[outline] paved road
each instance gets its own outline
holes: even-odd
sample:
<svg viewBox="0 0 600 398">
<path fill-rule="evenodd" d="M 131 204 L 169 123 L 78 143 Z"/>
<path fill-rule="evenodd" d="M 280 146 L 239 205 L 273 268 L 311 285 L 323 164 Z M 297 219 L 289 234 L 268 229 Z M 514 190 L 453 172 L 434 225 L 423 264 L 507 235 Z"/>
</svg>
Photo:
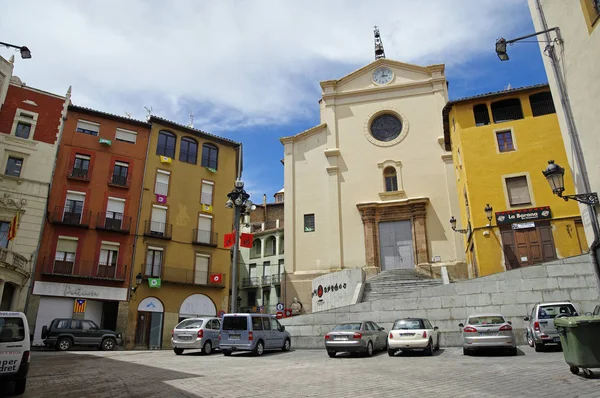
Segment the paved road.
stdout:
<svg viewBox="0 0 600 398">
<path fill-rule="evenodd" d="M 139 397 L 211 397 L 379 397 L 479 397 L 600 397 L 600 368 L 593 380 L 571 374 L 560 352 L 536 353 L 528 347 L 523 347 L 517 358 L 491 354 L 465 358 L 457 347 L 442 350 L 433 357 L 426 357 L 419 354 L 402 354 L 393 358 L 384 353 L 368 358 L 341 357 L 330 359 L 322 350 L 303 350 L 269 353 L 260 358 L 238 353 L 228 358 L 216 353 L 208 357 L 193 353 L 176 356 L 170 351 L 131 351 L 105 352 L 89 351 L 64 353 L 56 352 L 34 352 L 27 390 L 23 397 L 98 397 L 102 398 Z"/>
</svg>

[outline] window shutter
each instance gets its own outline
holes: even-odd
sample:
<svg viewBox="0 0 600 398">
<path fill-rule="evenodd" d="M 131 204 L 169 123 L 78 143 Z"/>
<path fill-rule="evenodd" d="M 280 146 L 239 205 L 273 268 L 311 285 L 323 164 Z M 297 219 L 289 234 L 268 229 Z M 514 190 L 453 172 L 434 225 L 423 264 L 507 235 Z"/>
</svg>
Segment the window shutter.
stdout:
<svg viewBox="0 0 600 398">
<path fill-rule="evenodd" d="M 108 199 L 107 208 L 107 212 L 112 212 L 117 213 L 124 214 L 124 211 L 125 201 L 118 200 L 111 198 Z"/>
<path fill-rule="evenodd" d="M 157 174 L 156 178 L 156 182 L 155 193 L 161 195 L 165 195 L 165 197 L 168 193 L 168 191 L 169 179 L 170 175 L 166 173 L 163 173 L 159 171 Z"/>
<path fill-rule="evenodd" d="M 122 141 L 133 143 L 136 143 L 137 136 L 136 132 L 117 128 L 116 133 L 116 139 Z"/>
<path fill-rule="evenodd" d="M 212 218 L 207 217 L 199 216 L 198 223 L 198 230 L 202 231 L 206 231 L 210 232 L 211 230 L 212 222 Z"/>
<path fill-rule="evenodd" d="M 76 253 L 77 250 L 78 240 L 64 239 L 59 238 L 57 244 L 56 252 Z"/>
<path fill-rule="evenodd" d="M 167 210 L 163 208 L 155 206 L 153 206 L 152 211 L 152 222 L 160 223 L 164 224 L 166 223 L 167 215 Z"/>
<path fill-rule="evenodd" d="M 77 127 L 77 128 L 81 128 L 81 129 L 93 131 L 97 133 L 99 132 L 99 126 L 100 125 L 89 122 L 87 122 L 82 120 L 78 120 Z"/>
<path fill-rule="evenodd" d="M 202 182 L 201 202 L 202 204 L 211 205 L 212 207 L 213 188 L 213 184 L 205 181 Z"/>
<path fill-rule="evenodd" d="M 68 200 L 78 201 L 85 202 L 85 194 L 82 193 L 68 192 L 66 198 Z"/>
<path fill-rule="evenodd" d="M 209 256 L 200 254 L 196 254 L 196 258 L 195 273 L 194 283 L 199 284 L 207 284 L 208 282 Z"/>
<path fill-rule="evenodd" d="M 531 200 L 528 187 L 527 180 L 525 176 L 518 177 L 508 178 L 507 177 L 506 182 L 510 205 L 515 205 L 526 204 L 531 203 Z"/>
</svg>

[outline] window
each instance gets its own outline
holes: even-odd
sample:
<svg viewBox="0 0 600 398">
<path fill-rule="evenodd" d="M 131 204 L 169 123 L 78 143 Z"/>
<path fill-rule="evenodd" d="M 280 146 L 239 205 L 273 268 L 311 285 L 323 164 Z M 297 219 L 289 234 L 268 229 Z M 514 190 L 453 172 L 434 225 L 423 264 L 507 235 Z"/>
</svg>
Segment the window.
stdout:
<svg viewBox="0 0 600 398">
<path fill-rule="evenodd" d="M 212 206 L 214 182 L 202 180 L 201 201 L 202 205 L 203 204 Z"/>
<path fill-rule="evenodd" d="M 262 317 L 256 316 L 252 316 L 252 325 L 253 331 L 259 331 L 263 330 L 263 326 Z"/>
<path fill-rule="evenodd" d="M 74 161 L 73 167 L 70 175 L 73 177 L 87 179 L 89 170 L 90 162 L 91 159 L 89 155 L 76 154 Z"/>
<path fill-rule="evenodd" d="M 124 199 L 109 197 L 107 204 L 105 223 L 105 227 L 109 229 L 120 230 L 122 226 L 123 215 L 124 213 L 125 201 Z"/>
<path fill-rule="evenodd" d="M 284 236 L 280 236 L 279 243 L 279 254 L 284 254 L 284 246 L 285 248 L 284 241 Z"/>
<path fill-rule="evenodd" d="M 85 200 L 85 194 L 76 192 L 69 191 L 67 194 L 66 199 L 63 217 L 63 221 L 72 224 L 80 224 Z"/>
<path fill-rule="evenodd" d="M 8 159 L 6 167 L 5 172 L 4 174 L 8 176 L 20 177 L 22 169 L 23 161 L 23 159 L 10 156 Z"/>
<path fill-rule="evenodd" d="M 116 130 L 116 134 L 115 139 L 118 141 L 126 142 L 136 144 L 137 134 L 136 132 L 118 128 Z"/>
<path fill-rule="evenodd" d="M 278 272 L 276 272 L 280 275 L 283 274 L 284 270 L 284 259 L 280 259 L 278 262 Z"/>
<path fill-rule="evenodd" d="M 196 256 L 194 276 L 194 283 L 204 285 L 208 284 L 208 274 L 209 268 L 210 256 L 206 254 L 197 253 Z"/>
<path fill-rule="evenodd" d="M 253 245 L 251 249 L 250 257 L 253 258 L 261 257 L 261 251 L 262 247 L 261 243 L 262 243 L 260 239 L 254 239 L 253 241 Z"/>
<path fill-rule="evenodd" d="M 263 264 L 263 277 L 267 277 L 270 276 L 271 272 L 270 268 L 271 266 L 270 261 L 264 261 Z"/>
<path fill-rule="evenodd" d="M 269 256 L 277 254 L 276 253 L 276 240 L 275 236 L 271 236 L 266 239 L 265 250 L 265 256 Z"/>
<path fill-rule="evenodd" d="M 492 115 L 493 117 L 494 123 L 500 123 L 514 120 L 523 119 L 523 114 L 520 100 L 517 97 L 512 99 L 507 99 L 498 101 L 491 104 Z"/>
<path fill-rule="evenodd" d="M 534 94 L 529 97 L 532 113 L 534 117 L 539 116 L 556 113 L 551 93 L 548 91 Z"/>
<path fill-rule="evenodd" d="M 10 228 L 10 222 L 2 221 L 0 223 L 0 247 L 3 248 L 7 248 L 9 243 L 8 238 L 8 232 Z"/>
<path fill-rule="evenodd" d="M 102 242 L 100 255 L 98 267 L 98 276 L 105 278 L 114 278 L 116 270 L 118 258 L 118 252 L 119 248 L 118 244 L 114 244 L 109 242 Z"/>
<path fill-rule="evenodd" d="M 99 328 L 94 322 L 90 321 L 83 320 L 82 322 L 81 320 L 82 329 L 85 330 L 98 330 Z"/>
<path fill-rule="evenodd" d="M 116 185 L 123 186 L 127 186 L 128 178 L 128 173 L 129 165 L 128 163 L 116 161 L 114 166 L 113 173 L 111 179 L 111 183 Z"/>
<path fill-rule="evenodd" d="M 97 123 L 82 120 L 78 120 L 76 131 L 80 133 L 81 133 L 94 136 L 98 136 L 99 132 L 100 125 Z"/>
<path fill-rule="evenodd" d="M 14 343 L 24 341 L 25 337 L 25 332 L 23 320 L 19 317 L 2 317 L 0 320 L 0 343 Z M 6 361 L 9 363 L 11 361 Z M 7 367 L 10 369 L 10 366 Z"/>
<path fill-rule="evenodd" d="M 147 254 L 145 272 L 145 276 L 150 277 L 161 277 L 161 272 L 163 257 L 163 249 L 154 247 L 148 247 Z"/>
<path fill-rule="evenodd" d="M 229 316 L 225 316 L 223 322 L 222 329 L 230 331 L 247 331 L 247 318 L 245 317 Z"/>
<path fill-rule="evenodd" d="M 167 211 L 167 207 L 152 205 L 152 211 L 151 220 L 150 233 L 155 234 L 162 236 L 165 234 L 166 227 Z"/>
<path fill-rule="evenodd" d="M 16 137 L 27 139 L 29 138 L 31 130 L 32 125 L 27 123 L 21 122 L 17 122 L 17 127 L 15 133 Z"/>
<path fill-rule="evenodd" d="M 531 204 L 531 200 L 526 176 L 521 176 L 517 177 L 506 178 L 506 185 L 510 206 L 517 206 Z"/>
<path fill-rule="evenodd" d="M 174 134 L 167 131 L 160 131 L 159 133 L 156 154 L 159 155 L 165 156 L 170 158 L 174 158 L 175 153 L 176 137 Z"/>
<path fill-rule="evenodd" d="M 169 181 L 170 173 L 166 171 L 161 170 L 157 170 L 156 180 L 155 187 L 155 194 L 163 195 L 166 196 L 168 195 Z"/>
<path fill-rule="evenodd" d="M 509 130 L 505 131 L 496 132 L 496 135 L 499 152 L 505 152 L 514 151 L 514 146 L 512 136 L 512 132 Z"/>
<path fill-rule="evenodd" d="M 315 230 L 315 215 L 313 214 L 305 214 L 304 217 L 304 232 L 314 232 Z"/>
<path fill-rule="evenodd" d="M 194 140 L 190 138 L 185 137 L 181 139 L 180 153 L 179 158 L 180 161 L 192 164 L 196 164 L 197 162 L 198 143 Z"/>
<path fill-rule="evenodd" d="M 202 153 L 201 166 L 217 170 L 218 162 L 218 150 L 216 146 L 212 144 L 203 144 Z"/>
<path fill-rule="evenodd" d="M 395 168 L 391 167 L 385 167 L 384 172 L 385 188 L 386 192 L 394 192 L 398 190 L 398 188 L 397 177 Z"/>
<path fill-rule="evenodd" d="M 78 240 L 74 238 L 59 236 L 56 249 L 53 273 L 68 275 L 72 275 L 78 244 Z"/>
<path fill-rule="evenodd" d="M 591 34 L 595 28 L 599 25 L 600 17 L 600 0 L 581 0 L 581 5 L 584 16 L 585 21 L 588 29 L 588 33 Z"/>
<path fill-rule="evenodd" d="M 200 214 L 198 218 L 198 227 L 196 239 L 196 242 L 205 243 L 209 244 L 213 242 L 211 242 L 212 228 L 212 217 Z"/>
<path fill-rule="evenodd" d="M 490 125 L 490 120 L 487 105 L 485 104 L 478 104 L 473 107 L 473 112 L 476 126 Z"/>
</svg>

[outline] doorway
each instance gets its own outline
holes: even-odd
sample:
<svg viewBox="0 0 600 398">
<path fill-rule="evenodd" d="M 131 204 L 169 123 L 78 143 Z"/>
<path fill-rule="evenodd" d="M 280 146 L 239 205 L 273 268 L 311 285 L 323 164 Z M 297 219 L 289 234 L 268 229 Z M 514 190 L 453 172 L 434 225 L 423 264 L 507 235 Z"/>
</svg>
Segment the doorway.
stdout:
<svg viewBox="0 0 600 398">
<path fill-rule="evenodd" d="M 378 225 L 380 248 L 381 270 L 400 269 L 412 269 L 415 267 L 413 253 L 413 243 L 412 224 L 410 220 L 399 221 L 379 222 Z"/>
<path fill-rule="evenodd" d="M 162 333 L 162 326 L 163 314 L 156 312 L 138 311 L 137 320 L 135 344 L 137 347 L 145 349 L 161 349 Z"/>
<path fill-rule="evenodd" d="M 14 284 L 6 282 L 5 281 L 3 293 L 0 298 L 0 311 L 10 311 L 15 290 Z M 17 303 L 14 304 L 17 305 Z"/>
<path fill-rule="evenodd" d="M 557 258 L 550 222 L 538 223 L 530 222 L 532 223 L 515 224 L 511 224 L 510 229 L 506 228 L 501 230 L 502 241 L 505 257 L 506 269 L 513 269 L 553 260 Z"/>
<path fill-rule="evenodd" d="M 115 301 L 108 301 L 103 303 L 102 310 L 102 321 L 101 328 L 116 331 L 117 325 L 117 319 L 119 302 Z"/>
</svg>

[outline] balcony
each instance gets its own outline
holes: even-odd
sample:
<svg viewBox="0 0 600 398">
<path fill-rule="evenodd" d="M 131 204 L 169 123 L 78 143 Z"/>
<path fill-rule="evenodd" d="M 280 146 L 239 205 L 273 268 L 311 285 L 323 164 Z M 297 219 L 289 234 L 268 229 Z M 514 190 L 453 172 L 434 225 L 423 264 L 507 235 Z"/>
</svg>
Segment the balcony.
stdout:
<svg viewBox="0 0 600 398">
<path fill-rule="evenodd" d="M 243 278 L 242 280 L 241 287 L 246 288 L 260 287 L 261 280 L 260 277 L 251 277 L 247 278 Z"/>
<path fill-rule="evenodd" d="M 520 105 L 510 106 L 496 107 L 492 106 L 492 114 L 494 123 L 501 123 L 510 121 L 523 119 L 523 114 L 522 109 Z"/>
<path fill-rule="evenodd" d="M 107 213 L 100 212 L 97 214 L 96 227 L 94 227 L 98 230 L 102 230 L 120 233 L 128 234 L 130 231 L 132 218 L 129 216 L 121 216 L 121 219 L 109 217 L 107 217 Z"/>
<path fill-rule="evenodd" d="M 127 265 L 117 264 L 116 266 L 100 263 L 96 261 L 66 261 L 49 258 L 44 258 L 41 271 L 42 275 L 57 276 L 72 278 L 89 279 L 125 282 L 127 274 Z"/>
<path fill-rule="evenodd" d="M 170 267 L 163 267 L 162 272 L 162 282 L 189 285 L 210 287 L 221 288 L 225 287 L 226 274 L 221 273 L 221 278 L 219 282 L 212 281 L 210 277 L 211 274 L 218 274 L 215 272 L 197 272 L 193 269 Z"/>
<path fill-rule="evenodd" d="M 5 268 L 14 269 L 26 274 L 29 275 L 28 261 L 25 257 L 18 253 L 9 250 L 4 248 L 0 248 L 0 264 Z"/>
<path fill-rule="evenodd" d="M 80 212 L 72 211 L 73 210 L 65 207 L 56 206 L 53 212 L 52 211 L 51 223 L 56 224 L 65 225 L 84 228 L 88 228 L 89 226 L 91 215 L 91 211 L 85 210 Z"/>
<path fill-rule="evenodd" d="M 216 232 L 194 229 L 193 231 L 192 244 L 210 246 L 216 247 L 218 244 L 218 235 Z"/>
<path fill-rule="evenodd" d="M 127 190 L 130 186 L 131 180 L 129 175 L 125 176 L 113 175 L 109 178 L 108 183 L 108 185 L 111 186 L 121 188 L 127 188 Z"/>
<path fill-rule="evenodd" d="M 172 235 L 172 224 L 169 224 L 146 220 L 144 230 L 144 236 L 148 237 L 152 237 L 161 239 L 170 240 Z"/>
<path fill-rule="evenodd" d="M 89 181 L 90 179 L 90 174 L 91 174 L 89 169 L 71 167 L 68 173 L 67 178 L 81 181 Z"/>
<path fill-rule="evenodd" d="M 271 276 L 262 276 L 261 281 L 261 285 L 264 286 L 270 286 L 271 284 Z"/>
<path fill-rule="evenodd" d="M 260 232 L 273 230 L 281 228 L 285 227 L 284 226 L 284 220 L 276 219 L 278 220 L 274 220 L 263 222 L 255 222 L 250 224 L 251 226 L 251 233 L 256 233 Z"/>
<path fill-rule="evenodd" d="M 283 279 L 283 275 L 281 274 L 275 274 L 271 275 L 271 284 L 276 285 L 280 284 Z"/>
</svg>

